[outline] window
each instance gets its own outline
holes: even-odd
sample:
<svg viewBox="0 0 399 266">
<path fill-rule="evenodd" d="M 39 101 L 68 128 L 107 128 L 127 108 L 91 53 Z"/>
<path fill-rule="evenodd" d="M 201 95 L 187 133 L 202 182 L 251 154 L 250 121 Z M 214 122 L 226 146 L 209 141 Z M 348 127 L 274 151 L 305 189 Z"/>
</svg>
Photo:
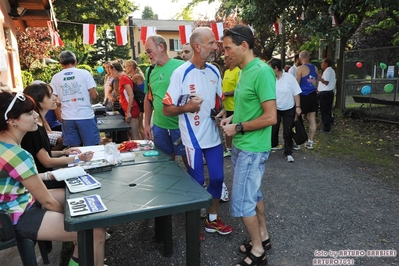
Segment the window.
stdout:
<svg viewBox="0 0 399 266">
<path fill-rule="evenodd" d="M 182 47 L 180 39 L 170 39 L 169 41 L 170 51 L 181 51 L 182 49 Z"/>
</svg>

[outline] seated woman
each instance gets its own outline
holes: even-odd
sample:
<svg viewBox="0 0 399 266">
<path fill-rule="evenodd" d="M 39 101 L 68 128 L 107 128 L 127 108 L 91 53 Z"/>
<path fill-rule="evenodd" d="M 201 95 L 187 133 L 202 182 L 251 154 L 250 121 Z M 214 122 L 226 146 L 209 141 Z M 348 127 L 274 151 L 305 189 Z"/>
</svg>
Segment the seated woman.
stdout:
<svg viewBox="0 0 399 266">
<path fill-rule="evenodd" d="M 21 93 L 0 92 L 0 167 L 1 171 L 0 180 L 0 209 L 9 212 L 19 236 L 36 240 L 77 242 L 77 232 L 65 232 L 64 227 L 65 189 L 56 189 L 48 190 L 41 180 L 54 178 L 50 173 L 38 174 L 32 155 L 20 147 L 21 141 L 25 134 L 30 131 L 35 131 L 39 128 L 37 124 L 39 115 L 34 111 L 35 103 L 33 99 Z M 95 265 L 104 265 L 104 254 L 105 232 L 104 228 L 95 228 L 93 236 Z M 78 265 L 78 246 L 75 246 L 69 265 Z M 36 202 L 40 203 L 43 208 L 37 208 Z"/>
<path fill-rule="evenodd" d="M 35 102 L 35 111 L 39 114 L 37 124 L 38 125 L 37 130 L 26 133 L 22 140 L 22 147 L 33 155 L 38 172 L 42 173 L 53 170 L 53 168 L 62 167 L 81 161 L 90 161 L 93 156 L 93 152 L 82 153 L 76 148 L 71 148 L 59 151 L 52 151 L 51 148 L 49 138 L 45 129 L 46 121 L 45 116 L 48 110 L 53 110 L 57 107 L 56 105 L 55 96 L 52 94 L 53 90 L 48 84 L 42 83 L 37 84 L 32 84 L 26 87 L 24 90 L 25 95 L 29 95 Z M 65 182 L 50 181 L 52 182 L 45 182 L 47 187 L 50 188 L 65 186 Z M 76 156 L 68 156 L 73 153 Z"/>
</svg>

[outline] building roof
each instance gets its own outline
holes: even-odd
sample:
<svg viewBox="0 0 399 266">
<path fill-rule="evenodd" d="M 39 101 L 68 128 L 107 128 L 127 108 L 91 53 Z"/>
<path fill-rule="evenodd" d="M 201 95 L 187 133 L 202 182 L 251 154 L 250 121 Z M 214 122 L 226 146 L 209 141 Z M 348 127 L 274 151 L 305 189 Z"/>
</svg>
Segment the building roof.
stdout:
<svg viewBox="0 0 399 266">
<path fill-rule="evenodd" d="M 52 0 L 8 0 L 11 10 L 10 8 L 9 16 L 13 19 L 15 27 L 21 27 L 23 30 L 27 27 L 47 27 L 47 21 L 52 21 L 55 23 L 54 28 L 56 28 L 56 22 L 54 11 L 53 12 Z"/>
<path fill-rule="evenodd" d="M 135 26 L 139 27 L 143 26 L 147 26 L 156 27 L 157 32 L 162 31 L 179 31 L 179 26 L 182 25 L 192 25 L 194 28 L 194 21 L 190 20 L 167 20 L 147 19 L 134 19 L 133 17 L 133 22 Z"/>
</svg>

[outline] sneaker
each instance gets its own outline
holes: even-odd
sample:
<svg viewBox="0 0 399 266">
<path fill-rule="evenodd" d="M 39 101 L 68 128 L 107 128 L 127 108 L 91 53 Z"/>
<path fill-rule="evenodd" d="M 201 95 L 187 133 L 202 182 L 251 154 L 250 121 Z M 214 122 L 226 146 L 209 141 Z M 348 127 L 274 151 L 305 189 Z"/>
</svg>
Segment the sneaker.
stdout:
<svg viewBox="0 0 399 266">
<path fill-rule="evenodd" d="M 305 145 L 307 149 L 313 149 L 313 142 L 307 142 L 307 144 Z"/>
<path fill-rule="evenodd" d="M 225 225 L 225 223 L 218 217 L 215 221 L 209 222 L 208 218 L 207 220 L 206 218 L 205 231 L 211 233 L 217 232 L 222 235 L 226 235 L 231 233 L 233 230 L 233 228 L 231 226 Z"/>
<path fill-rule="evenodd" d="M 220 200 L 224 202 L 228 202 L 229 200 L 229 193 L 227 187 L 223 181 L 222 187 L 222 191 Z"/>
<path fill-rule="evenodd" d="M 286 158 L 287 162 L 294 162 L 294 159 L 292 155 L 287 155 Z"/>
<path fill-rule="evenodd" d="M 225 157 L 231 157 L 231 151 L 226 151 L 225 153 L 224 151 L 223 157 L 227 158 Z"/>
<path fill-rule="evenodd" d="M 297 150 L 296 151 L 300 150 L 300 145 L 294 144 L 293 145 L 293 150 Z"/>
<path fill-rule="evenodd" d="M 283 149 L 283 145 L 278 145 L 276 146 L 271 148 L 271 150 L 273 150 L 274 151 Z"/>
</svg>

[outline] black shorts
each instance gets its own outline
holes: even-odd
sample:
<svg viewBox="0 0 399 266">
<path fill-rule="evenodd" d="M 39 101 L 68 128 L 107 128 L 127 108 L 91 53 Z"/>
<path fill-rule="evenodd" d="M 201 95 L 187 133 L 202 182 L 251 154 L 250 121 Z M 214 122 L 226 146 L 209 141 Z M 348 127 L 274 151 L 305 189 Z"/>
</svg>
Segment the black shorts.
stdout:
<svg viewBox="0 0 399 266">
<path fill-rule="evenodd" d="M 33 240 L 37 240 L 37 235 L 46 211 L 45 209 L 39 208 L 34 205 L 30 209 L 25 211 L 24 213 L 19 219 L 16 225 L 14 226 L 16 230 L 17 235 L 21 238 L 28 238 Z"/>
<path fill-rule="evenodd" d="M 308 95 L 300 95 L 300 104 L 302 112 L 302 114 L 307 114 L 313 112 L 317 112 L 318 108 L 318 103 L 317 92 L 315 91 Z"/>
</svg>

